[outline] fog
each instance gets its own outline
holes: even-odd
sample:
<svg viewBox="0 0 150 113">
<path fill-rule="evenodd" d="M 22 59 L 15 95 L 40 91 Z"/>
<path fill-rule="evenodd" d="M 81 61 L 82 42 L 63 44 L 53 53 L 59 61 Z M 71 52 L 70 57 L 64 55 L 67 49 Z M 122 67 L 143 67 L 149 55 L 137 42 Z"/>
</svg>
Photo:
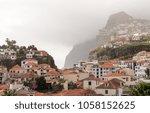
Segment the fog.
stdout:
<svg viewBox="0 0 150 113">
<path fill-rule="evenodd" d="M 57 66 L 61 68 L 64 64 L 65 57 L 75 44 L 77 44 L 89 39 L 95 38 L 98 33 L 98 30 L 104 27 L 107 21 L 108 17 L 112 14 L 117 12 L 124 11 L 135 18 L 139 18 L 150 19 L 150 6 L 149 8 L 150 0 L 0 0 L 0 44 L 3 44 L 6 38 L 15 39 L 19 45 L 28 45 L 32 44 L 36 45 L 40 49 L 44 49 L 50 53 L 54 58 Z"/>
</svg>

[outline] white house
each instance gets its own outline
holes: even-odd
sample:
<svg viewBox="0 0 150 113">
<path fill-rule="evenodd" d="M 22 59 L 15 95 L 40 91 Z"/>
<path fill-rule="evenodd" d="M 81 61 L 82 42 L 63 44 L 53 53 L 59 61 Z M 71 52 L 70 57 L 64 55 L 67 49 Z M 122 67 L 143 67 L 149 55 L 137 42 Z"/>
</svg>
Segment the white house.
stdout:
<svg viewBox="0 0 150 113">
<path fill-rule="evenodd" d="M 16 60 L 17 58 L 16 51 L 15 51 L 12 49 L 2 49 L 1 48 L 0 53 L 3 57 L 3 58 L 7 59 Z"/>
<path fill-rule="evenodd" d="M 26 57 L 28 59 L 32 59 L 34 54 L 32 51 L 33 50 L 29 50 L 28 52 L 27 50 Z"/>
<path fill-rule="evenodd" d="M 27 72 L 27 70 L 26 70 L 20 66 L 18 65 L 16 65 L 10 69 L 9 72 L 11 73 L 22 74 Z"/>
<path fill-rule="evenodd" d="M 26 60 L 22 60 L 21 63 L 21 67 L 26 68 L 26 65 L 30 63 L 37 64 L 38 64 L 38 61 L 35 59 L 24 59 Z"/>
<path fill-rule="evenodd" d="M 112 74 L 108 74 L 102 77 L 101 78 L 101 79 L 106 81 L 116 78 L 125 82 L 127 82 L 131 81 L 131 76 L 125 74 L 115 73 L 110 73 Z"/>
<path fill-rule="evenodd" d="M 83 80 L 83 89 L 88 89 L 95 90 L 96 88 L 97 87 L 101 84 L 105 82 L 97 78 L 93 75 L 89 75 L 89 77 Z"/>
<path fill-rule="evenodd" d="M 101 65 L 98 67 L 96 67 L 96 66 L 92 68 L 92 74 L 95 75 L 96 78 L 99 78 L 110 73 L 115 73 L 117 69 L 117 67 L 112 63 L 106 63 L 102 65 Z"/>
<path fill-rule="evenodd" d="M 104 83 L 97 87 L 96 88 L 95 92 L 97 93 L 95 94 L 101 94 L 107 96 L 121 96 L 123 92 L 123 90 L 124 82 L 122 80 L 116 79 L 112 79 Z"/>
<path fill-rule="evenodd" d="M 150 59 L 150 52 L 142 51 L 138 53 L 133 57 L 133 60 L 137 60 L 135 61 L 140 60 L 146 60 Z"/>
<path fill-rule="evenodd" d="M 142 61 L 137 61 L 137 65 L 135 67 L 135 76 L 138 78 L 142 78 L 147 76 L 145 70 L 146 70 L 149 65 L 150 67 L 150 61 L 144 60 L 140 60 Z"/>
<path fill-rule="evenodd" d="M 125 60 L 123 61 L 124 60 L 118 62 L 118 67 L 121 68 L 129 68 L 134 70 L 135 69 L 136 61 L 134 60 Z"/>
</svg>

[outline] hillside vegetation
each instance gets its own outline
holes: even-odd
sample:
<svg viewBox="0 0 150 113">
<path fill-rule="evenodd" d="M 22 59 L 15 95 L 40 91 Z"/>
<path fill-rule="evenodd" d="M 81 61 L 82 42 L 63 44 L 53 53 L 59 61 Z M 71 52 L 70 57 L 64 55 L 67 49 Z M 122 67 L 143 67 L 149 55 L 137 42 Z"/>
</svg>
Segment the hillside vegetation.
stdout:
<svg viewBox="0 0 150 113">
<path fill-rule="evenodd" d="M 134 43 L 127 44 L 117 48 L 98 48 L 90 53 L 90 57 L 96 59 L 113 59 L 117 58 L 122 59 L 128 59 L 134 57 L 132 56 L 141 51 L 150 51 L 150 43 L 140 42 L 132 42 Z"/>
</svg>

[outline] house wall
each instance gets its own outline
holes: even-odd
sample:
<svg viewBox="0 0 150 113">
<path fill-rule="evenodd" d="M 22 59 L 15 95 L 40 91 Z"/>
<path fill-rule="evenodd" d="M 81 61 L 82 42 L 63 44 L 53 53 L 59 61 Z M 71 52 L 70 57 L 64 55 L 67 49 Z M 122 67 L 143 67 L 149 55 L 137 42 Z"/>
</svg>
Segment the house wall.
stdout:
<svg viewBox="0 0 150 113">
<path fill-rule="evenodd" d="M 102 80 L 107 80 L 105 81 L 110 80 L 116 78 L 125 82 L 127 82 L 131 81 L 131 77 L 129 76 L 122 76 L 116 77 L 118 76 L 114 76 L 112 77 L 101 77 Z"/>
<path fill-rule="evenodd" d="M 97 89 L 95 90 L 96 94 L 101 94 L 107 96 L 112 96 L 110 95 L 115 96 L 117 95 L 117 90 L 115 89 Z M 108 90 L 108 94 L 105 93 L 106 90 Z"/>
<path fill-rule="evenodd" d="M 70 81 L 75 82 L 79 79 L 77 75 L 79 74 L 64 74 L 63 76 L 64 80 L 67 80 L 68 82 L 72 82 Z"/>
<path fill-rule="evenodd" d="M 99 87 L 99 82 L 94 80 L 84 80 L 83 83 L 83 89 L 90 89 L 95 90 L 98 85 Z M 91 82 L 91 85 L 89 85 L 89 82 Z"/>
</svg>

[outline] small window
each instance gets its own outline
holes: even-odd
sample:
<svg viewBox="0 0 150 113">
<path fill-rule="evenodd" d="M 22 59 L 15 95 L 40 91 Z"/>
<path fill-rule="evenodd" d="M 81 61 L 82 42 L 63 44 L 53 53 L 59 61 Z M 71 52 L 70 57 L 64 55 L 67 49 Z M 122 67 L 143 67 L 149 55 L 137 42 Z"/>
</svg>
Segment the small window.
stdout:
<svg viewBox="0 0 150 113">
<path fill-rule="evenodd" d="M 87 83 L 89 84 L 87 85 L 91 86 L 92 85 L 91 81 Z"/>
<path fill-rule="evenodd" d="M 105 90 L 105 94 L 108 94 L 108 90 Z"/>
</svg>

